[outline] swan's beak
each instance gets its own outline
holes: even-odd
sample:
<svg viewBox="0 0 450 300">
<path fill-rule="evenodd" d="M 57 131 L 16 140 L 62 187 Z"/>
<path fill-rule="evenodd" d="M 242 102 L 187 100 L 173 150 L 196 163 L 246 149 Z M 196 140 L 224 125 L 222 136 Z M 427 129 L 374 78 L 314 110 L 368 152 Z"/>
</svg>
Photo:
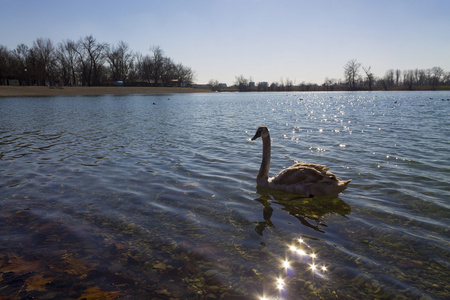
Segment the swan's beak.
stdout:
<svg viewBox="0 0 450 300">
<path fill-rule="evenodd" d="M 255 135 L 251 138 L 252 141 L 260 137 L 261 137 L 261 131 L 258 130 Z"/>
</svg>

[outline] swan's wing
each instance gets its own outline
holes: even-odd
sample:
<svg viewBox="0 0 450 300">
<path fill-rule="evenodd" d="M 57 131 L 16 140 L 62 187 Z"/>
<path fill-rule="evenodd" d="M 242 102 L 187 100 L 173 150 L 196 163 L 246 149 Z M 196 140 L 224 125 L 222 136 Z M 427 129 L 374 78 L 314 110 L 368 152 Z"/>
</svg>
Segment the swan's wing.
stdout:
<svg viewBox="0 0 450 300">
<path fill-rule="evenodd" d="M 296 166 L 297 168 L 305 166 L 306 167 L 314 169 L 322 174 L 324 178 L 330 179 L 333 180 L 338 181 L 341 179 L 337 176 L 328 170 L 330 169 L 324 165 L 316 164 L 302 163 L 298 163 L 293 166 L 293 167 Z"/>
<path fill-rule="evenodd" d="M 328 171 L 328 168 L 322 165 L 310 164 L 302 163 L 298 163 L 286 169 L 285 169 L 280 172 L 273 178 L 272 182 L 276 184 L 284 184 L 284 185 L 300 183 L 306 184 L 311 183 L 315 183 L 319 182 L 323 180 L 337 180 L 336 176 Z"/>
<path fill-rule="evenodd" d="M 321 173 L 328 173 L 326 172 L 330 169 L 324 165 L 308 163 L 296 163 L 290 168 L 295 167 L 299 168 L 301 167 L 305 167 L 312 168 L 320 172 Z"/>
</svg>

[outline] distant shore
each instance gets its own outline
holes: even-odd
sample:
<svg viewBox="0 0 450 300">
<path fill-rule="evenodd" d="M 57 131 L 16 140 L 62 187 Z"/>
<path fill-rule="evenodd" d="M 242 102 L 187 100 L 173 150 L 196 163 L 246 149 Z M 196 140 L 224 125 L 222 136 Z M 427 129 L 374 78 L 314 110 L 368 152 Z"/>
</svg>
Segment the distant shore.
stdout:
<svg viewBox="0 0 450 300">
<path fill-rule="evenodd" d="M 120 95 L 143 94 L 161 94 L 184 93 L 200 93 L 211 92 L 211 90 L 198 88 L 162 87 L 57 87 L 35 86 L 0 86 L 0 97 L 21 97 L 44 96 L 78 95 Z"/>
<path fill-rule="evenodd" d="M 81 87 L 25 86 L 4 86 L 0 85 L 0 97 L 31 97 L 75 95 L 121 95 L 144 94 L 165 94 L 188 93 L 209 93 L 213 92 L 210 88 L 164 87 L 91 87 L 85 86 Z M 275 92 L 323 92 L 339 92 L 350 91 L 347 89 L 336 88 L 332 90 L 317 86 L 308 88 L 294 87 L 286 90 L 273 90 Z M 414 91 L 437 90 L 450 90 L 450 86 L 440 86 L 436 87 L 426 86 L 418 86 L 413 89 Z M 256 88 L 249 88 L 243 92 L 270 92 L 271 90 L 260 90 Z M 409 91 L 404 87 L 390 87 L 388 91 Z M 220 89 L 224 92 L 238 92 L 239 90 L 234 87 Z M 373 91 L 384 91 L 386 90 L 376 86 Z M 355 91 L 369 91 L 366 89 L 359 89 Z"/>
</svg>

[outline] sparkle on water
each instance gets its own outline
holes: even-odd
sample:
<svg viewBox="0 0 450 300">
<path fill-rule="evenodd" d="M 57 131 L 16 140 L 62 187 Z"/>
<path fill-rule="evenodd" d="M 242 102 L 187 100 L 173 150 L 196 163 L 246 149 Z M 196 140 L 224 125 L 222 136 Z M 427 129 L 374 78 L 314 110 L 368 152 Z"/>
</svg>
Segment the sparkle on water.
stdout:
<svg viewBox="0 0 450 300">
<path fill-rule="evenodd" d="M 125 96 L 30 98 L 0 98 L 0 298 L 133 298 L 140 299 L 163 298 L 237 298 L 251 295 L 256 299 L 316 299 L 320 298 L 391 299 L 400 294 L 408 299 L 445 299 L 449 297 L 450 258 L 448 232 L 450 226 L 449 139 L 446 129 L 450 127 L 449 110 L 449 92 L 359 92 L 351 93 L 224 93 L 159 96 Z M 261 160 L 261 144 L 249 141 L 260 124 L 270 127 L 272 141 L 271 175 L 298 161 L 325 164 L 341 179 L 353 179 L 345 193 L 333 198 L 305 198 L 256 187 L 255 180 Z"/>
</svg>

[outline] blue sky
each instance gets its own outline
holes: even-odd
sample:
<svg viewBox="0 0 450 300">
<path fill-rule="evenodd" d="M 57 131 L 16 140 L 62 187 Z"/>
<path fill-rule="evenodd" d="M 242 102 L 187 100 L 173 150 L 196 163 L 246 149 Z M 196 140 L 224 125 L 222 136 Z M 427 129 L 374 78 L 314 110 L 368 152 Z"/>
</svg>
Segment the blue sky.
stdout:
<svg viewBox="0 0 450 300">
<path fill-rule="evenodd" d="M 97 41 L 114 44 L 124 40 L 134 51 L 150 55 L 149 47 L 159 45 L 167 56 L 192 68 L 196 73 L 197 82 L 206 83 L 212 78 L 232 85 L 236 76 L 242 75 L 255 81 L 277 82 L 288 79 L 298 84 L 304 81 L 322 84 L 326 78 L 343 79 L 343 67 L 349 59 L 356 59 L 364 66 L 370 66 L 375 75 L 381 77 L 389 69 L 425 69 L 439 66 L 450 73 L 450 0 L 314 0 L 246 0 L 202 1 L 194 0 L 174 1 L 126 0 L 50 1 L 0 0 L 0 17 L 1 23 L 0 44 L 13 50 L 20 42 L 30 46 L 38 38 L 50 38 L 55 44 L 67 39 L 77 40 L 82 37 L 92 34 Z"/>
</svg>

